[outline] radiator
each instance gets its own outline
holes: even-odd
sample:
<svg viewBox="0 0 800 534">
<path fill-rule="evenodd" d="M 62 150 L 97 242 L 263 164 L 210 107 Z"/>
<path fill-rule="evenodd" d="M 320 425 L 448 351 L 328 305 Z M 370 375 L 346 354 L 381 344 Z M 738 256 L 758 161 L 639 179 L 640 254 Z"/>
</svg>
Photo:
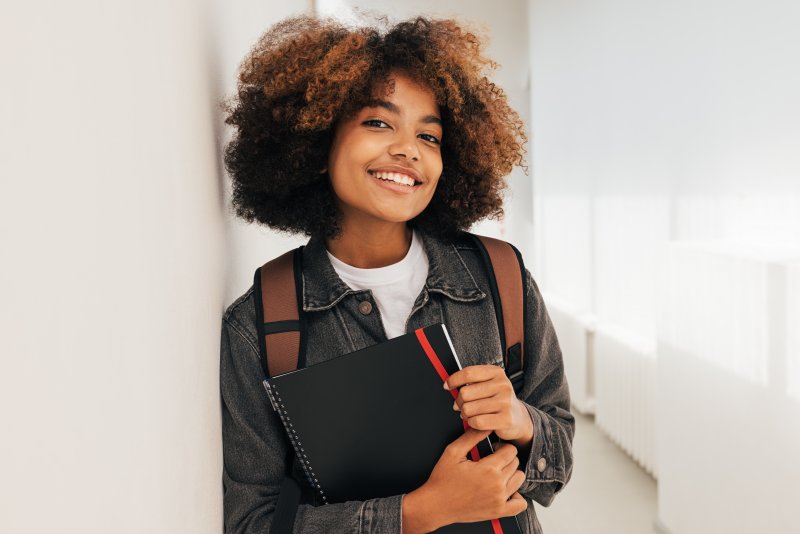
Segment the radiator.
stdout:
<svg viewBox="0 0 800 534">
<path fill-rule="evenodd" d="M 607 435 L 651 475 L 657 477 L 655 457 L 655 427 L 656 341 L 643 338 L 623 329 L 601 323 L 596 326 L 593 340 L 595 392 L 595 422 Z"/>
<path fill-rule="evenodd" d="M 593 342 L 595 316 L 587 312 L 579 313 L 565 301 L 551 294 L 543 294 L 547 309 L 557 335 L 563 357 L 565 370 L 570 390 L 572 408 L 584 414 L 595 414 Z"/>
</svg>

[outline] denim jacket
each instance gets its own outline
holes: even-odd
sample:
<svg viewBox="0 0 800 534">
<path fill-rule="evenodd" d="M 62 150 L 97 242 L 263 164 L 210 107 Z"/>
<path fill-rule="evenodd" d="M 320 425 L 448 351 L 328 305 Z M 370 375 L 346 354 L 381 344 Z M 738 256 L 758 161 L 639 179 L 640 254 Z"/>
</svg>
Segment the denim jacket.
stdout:
<svg viewBox="0 0 800 534">
<path fill-rule="evenodd" d="M 226 310 L 222 321 L 221 356 L 224 510 L 225 533 L 235 534 L 267 534 L 285 472 L 288 444 L 280 419 L 272 409 L 262 383 L 264 377 L 258 349 L 255 301 L 252 287 Z M 574 419 L 569 410 L 569 396 L 559 345 L 536 283 L 526 270 L 527 320 L 525 326 L 524 361 L 524 386 L 519 396 L 525 403 L 533 423 L 534 435 L 527 461 L 519 464 L 526 476 L 519 491 L 528 501 L 528 509 L 517 517 L 524 534 L 539 534 L 541 530 L 532 501 L 547 506 L 571 476 Z M 446 325 L 463 366 L 482 364 L 504 365 L 493 302 L 483 261 L 473 243 L 462 237 L 448 241 L 420 231 L 429 262 L 429 274 L 406 322 L 406 333 L 441 321 Z M 302 304 L 307 323 L 306 365 L 311 365 L 387 340 L 381 320 L 370 290 L 353 291 L 338 277 L 327 256 L 324 241 L 313 237 L 303 249 Z M 296 468 L 291 471 L 303 490 L 304 498 L 295 520 L 295 533 L 345 533 L 398 534 L 402 533 L 402 495 L 336 504 L 320 505 Z M 368 300 L 373 306 L 358 306 Z"/>
</svg>

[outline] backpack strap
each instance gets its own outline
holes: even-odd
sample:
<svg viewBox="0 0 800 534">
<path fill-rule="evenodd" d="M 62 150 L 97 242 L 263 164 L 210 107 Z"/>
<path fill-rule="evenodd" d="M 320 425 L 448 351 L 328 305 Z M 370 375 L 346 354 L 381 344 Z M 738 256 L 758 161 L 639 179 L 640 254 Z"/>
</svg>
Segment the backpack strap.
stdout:
<svg viewBox="0 0 800 534">
<path fill-rule="evenodd" d="M 254 277 L 254 290 L 256 301 L 257 326 L 260 354 L 265 375 L 265 378 L 298 369 L 298 364 L 304 364 L 305 334 L 304 324 L 298 304 L 301 300 L 302 276 L 302 246 L 268 262 L 256 270 Z M 292 466 L 295 460 L 293 447 L 289 446 L 286 455 L 286 470 L 273 517 L 270 534 L 280 534 L 293 531 L 296 513 L 301 500 L 302 493 L 298 483 L 291 476 Z"/>
<path fill-rule="evenodd" d="M 264 370 L 267 377 L 295 370 L 304 364 L 305 334 L 298 304 L 301 299 L 302 277 L 302 246 L 268 262 L 256 271 L 254 283 L 257 302 L 257 324 L 259 328 L 259 340 Z M 487 271 L 495 309 L 506 371 L 512 381 L 522 375 L 522 357 L 524 345 L 524 318 L 526 313 L 524 296 L 525 272 L 523 260 L 518 249 L 505 241 L 467 233 L 473 239 L 483 258 Z"/>
<path fill-rule="evenodd" d="M 521 390 L 523 383 L 524 328 L 524 320 L 527 311 L 524 297 L 525 269 L 521 254 L 513 245 L 504 241 L 484 236 L 468 234 L 472 237 L 485 263 L 494 302 L 506 373 L 518 394 Z"/>
<path fill-rule="evenodd" d="M 259 328 L 259 339 L 262 361 L 266 378 L 297 369 L 304 356 L 304 325 L 300 315 L 299 303 L 301 299 L 302 277 L 302 246 L 280 256 L 266 263 L 256 271 L 254 282 L 257 301 L 257 324 Z"/>
</svg>

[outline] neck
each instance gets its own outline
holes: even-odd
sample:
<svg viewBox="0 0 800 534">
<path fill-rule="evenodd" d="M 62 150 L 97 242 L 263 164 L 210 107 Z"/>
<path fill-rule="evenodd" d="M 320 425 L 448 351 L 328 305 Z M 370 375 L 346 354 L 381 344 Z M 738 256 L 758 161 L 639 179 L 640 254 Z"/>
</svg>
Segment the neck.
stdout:
<svg viewBox="0 0 800 534">
<path fill-rule="evenodd" d="M 404 223 L 387 223 L 380 225 L 343 225 L 341 234 L 335 239 L 326 241 L 327 248 L 333 256 L 347 264 L 359 268 L 376 268 L 388 266 L 401 261 L 407 254 L 411 244 L 412 236 L 412 230 Z"/>
</svg>

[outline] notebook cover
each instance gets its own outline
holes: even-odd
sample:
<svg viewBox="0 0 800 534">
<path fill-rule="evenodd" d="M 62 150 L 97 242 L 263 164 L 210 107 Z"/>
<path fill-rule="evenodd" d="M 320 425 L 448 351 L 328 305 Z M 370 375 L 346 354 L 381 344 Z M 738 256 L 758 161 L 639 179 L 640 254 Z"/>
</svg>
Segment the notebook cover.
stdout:
<svg viewBox="0 0 800 534">
<path fill-rule="evenodd" d="M 327 503 L 333 503 L 390 496 L 409 492 L 421 486 L 427 479 L 445 447 L 465 431 L 460 415 L 452 409 L 452 394 L 442 388 L 442 380 L 414 332 L 313 366 L 276 376 L 265 381 L 274 408 L 280 413 L 299 460 L 312 484 Z M 448 376 L 461 368 L 453 350 L 444 325 L 436 324 L 422 330 Z M 490 521 L 478 523 L 450 525 L 437 531 L 444 533 L 495 533 Z M 521 532 L 514 517 L 501 519 L 503 534 Z M 491 444 L 486 440 L 478 446 L 481 457 L 491 453 Z"/>
</svg>

